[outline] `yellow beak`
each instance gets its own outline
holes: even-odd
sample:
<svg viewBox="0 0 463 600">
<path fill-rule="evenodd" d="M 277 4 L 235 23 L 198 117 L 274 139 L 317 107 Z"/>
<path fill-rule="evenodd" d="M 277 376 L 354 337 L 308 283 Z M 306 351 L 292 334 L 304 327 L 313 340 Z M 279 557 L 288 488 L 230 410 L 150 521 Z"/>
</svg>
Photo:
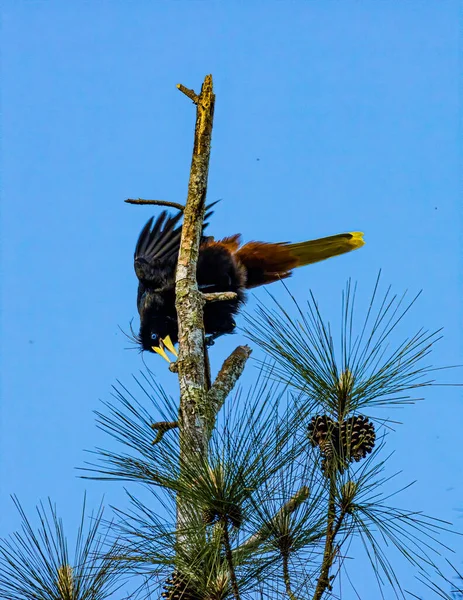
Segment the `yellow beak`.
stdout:
<svg viewBox="0 0 463 600">
<path fill-rule="evenodd" d="M 177 359 L 178 354 L 170 338 L 170 336 L 166 336 L 166 338 L 160 340 L 159 346 L 153 346 L 152 349 L 169 363 L 172 362 L 166 353 L 164 348 L 167 348 Z"/>
</svg>

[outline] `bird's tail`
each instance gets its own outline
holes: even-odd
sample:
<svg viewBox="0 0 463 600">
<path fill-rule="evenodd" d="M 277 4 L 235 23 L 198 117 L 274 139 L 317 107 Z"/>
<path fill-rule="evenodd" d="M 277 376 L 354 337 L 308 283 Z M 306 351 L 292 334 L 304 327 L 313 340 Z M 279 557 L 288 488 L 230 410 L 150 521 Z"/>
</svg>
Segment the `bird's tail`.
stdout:
<svg viewBox="0 0 463 600">
<path fill-rule="evenodd" d="M 298 243 L 288 244 L 287 248 L 290 252 L 297 260 L 297 266 L 303 266 L 324 260 L 328 258 L 343 254 L 359 248 L 365 244 L 362 232 L 351 232 Z"/>
<path fill-rule="evenodd" d="M 246 288 L 251 288 L 270 283 L 289 277 L 294 268 L 310 264 L 352 251 L 364 245 L 362 232 L 353 232 L 340 234 L 323 238 L 297 243 L 273 243 L 251 242 L 241 247 L 235 252 L 235 256 L 246 269 Z"/>
</svg>

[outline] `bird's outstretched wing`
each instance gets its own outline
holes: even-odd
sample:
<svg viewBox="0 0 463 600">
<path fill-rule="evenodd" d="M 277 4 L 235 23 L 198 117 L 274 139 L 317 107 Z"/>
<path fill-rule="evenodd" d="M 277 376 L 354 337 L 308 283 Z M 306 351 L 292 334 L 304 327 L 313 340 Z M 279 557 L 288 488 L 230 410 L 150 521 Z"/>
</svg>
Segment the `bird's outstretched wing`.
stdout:
<svg viewBox="0 0 463 600">
<path fill-rule="evenodd" d="M 154 217 L 150 218 L 142 230 L 138 238 L 134 254 L 134 266 L 137 277 L 141 280 L 150 280 L 154 274 L 153 268 L 159 269 L 163 264 L 167 265 L 172 262 L 176 261 L 179 250 L 182 226 L 178 224 L 184 213 L 180 212 L 174 216 L 169 216 L 167 211 L 163 211 L 154 222 Z M 216 202 L 206 206 L 206 213 L 204 218 L 207 219 L 214 213 L 210 209 Z M 204 223 L 203 230 L 207 227 L 208 223 Z"/>
<path fill-rule="evenodd" d="M 137 276 L 140 280 L 150 280 L 153 274 L 153 267 L 169 260 L 178 255 L 181 233 L 181 226 L 177 225 L 182 216 L 181 211 L 173 217 L 168 216 L 166 211 L 163 211 L 153 224 L 154 217 L 150 218 L 142 230 L 137 241 L 134 256 L 134 265 Z"/>
</svg>

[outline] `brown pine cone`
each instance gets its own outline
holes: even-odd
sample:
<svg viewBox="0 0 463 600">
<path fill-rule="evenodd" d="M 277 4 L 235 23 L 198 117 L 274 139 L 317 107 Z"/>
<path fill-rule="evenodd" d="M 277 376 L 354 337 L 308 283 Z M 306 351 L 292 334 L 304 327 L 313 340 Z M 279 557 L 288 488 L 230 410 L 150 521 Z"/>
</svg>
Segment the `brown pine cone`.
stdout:
<svg viewBox="0 0 463 600">
<path fill-rule="evenodd" d="M 374 425 L 368 418 L 362 415 L 356 415 L 347 419 L 342 423 L 340 435 L 342 450 L 349 461 L 353 460 L 358 461 L 367 456 L 373 449 L 376 437 Z"/>
<path fill-rule="evenodd" d="M 199 595 L 189 586 L 185 577 L 181 575 L 178 571 L 174 571 L 171 577 L 167 579 L 164 585 L 164 590 L 161 594 L 161 598 L 168 600 L 201 600 Z"/>
<path fill-rule="evenodd" d="M 327 439 L 331 437 L 337 426 L 329 416 L 324 415 L 313 416 L 308 427 L 308 431 L 309 439 L 313 447 L 321 446 L 325 443 Z"/>
</svg>

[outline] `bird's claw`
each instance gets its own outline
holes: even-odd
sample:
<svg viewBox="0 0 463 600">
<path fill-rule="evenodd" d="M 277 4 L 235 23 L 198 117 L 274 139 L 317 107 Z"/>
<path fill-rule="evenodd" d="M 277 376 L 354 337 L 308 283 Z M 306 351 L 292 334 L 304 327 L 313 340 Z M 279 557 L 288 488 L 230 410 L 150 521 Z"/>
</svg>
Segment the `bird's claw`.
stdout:
<svg viewBox="0 0 463 600">
<path fill-rule="evenodd" d="M 205 337 L 205 342 L 207 348 L 211 347 L 215 344 L 214 337 L 213 335 Z"/>
</svg>

